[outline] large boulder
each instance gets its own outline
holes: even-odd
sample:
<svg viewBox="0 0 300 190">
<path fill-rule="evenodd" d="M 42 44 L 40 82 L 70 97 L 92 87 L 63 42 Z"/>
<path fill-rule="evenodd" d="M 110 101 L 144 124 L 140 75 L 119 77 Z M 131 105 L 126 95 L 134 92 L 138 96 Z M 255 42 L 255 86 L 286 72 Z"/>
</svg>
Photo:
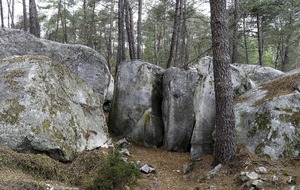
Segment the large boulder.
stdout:
<svg viewBox="0 0 300 190">
<path fill-rule="evenodd" d="M 162 76 L 164 69 L 151 64 L 138 61 L 133 61 L 129 62 L 123 62 L 119 65 L 116 79 L 116 83 L 114 96 L 109 117 L 109 130 L 114 134 L 126 137 L 135 142 L 146 146 L 153 147 L 161 146 L 163 138 L 163 125 L 161 112 L 162 92 Z"/>
<path fill-rule="evenodd" d="M 4 58 L 12 56 L 21 55 L 41 55 L 46 56 L 51 58 L 55 61 L 59 63 L 63 64 L 69 68 L 70 70 L 78 75 L 99 94 L 104 104 L 105 100 L 106 99 L 110 100 L 106 96 L 109 84 L 111 80 L 111 75 L 105 60 L 99 53 L 92 49 L 86 46 L 78 45 L 63 44 L 37 38 L 30 34 L 26 32 L 20 30 L 4 29 L 0 29 L 0 58 Z"/>
<path fill-rule="evenodd" d="M 216 112 L 215 103 L 215 97 L 214 84 L 213 71 L 212 58 L 207 57 L 200 60 L 198 64 L 194 65 L 194 67 L 200 75 L 201 79 L 196 88 L 196 92 L 193 98 L 194 104 L 194 108 L 195 116 L 196 120 L 191 140 L 191 157 L 194 159 L 200 158 L 204 155 L 211 154 L 213 151 L 213 137 L 212 135 L 215 128 L 215 116 Z"/>
<path fill-rule="evenodd" d="M 192 70 L 187 70 L 187 71 L 174 67 L 166 69 L 163 79 L 163 100 L 162 107 L 164 126 L 164 148 L 171 151 L 187 151 L 190 146 L 190 142 L 195 122 L 194 101 L 196 87 L 200 80 L 200 76 L 196 71 Z"/>
<path fill-rule="evenodd" d="M 234 64 L 235 67 L 240 69 L 249 76 L 249 78 L 253 81 L 255 85 L 259 85 L 263 83 L 268 82 L 283 75 L 285 73 L 283 72 L 270 67 L 265 67 L 258 65 L 240 64 Z"/>
<path fill-rule="evenodd" d="M 287 74 L 279 78 L 263 84 L 239 97 L 235 100 L 236 104 L 235 106 L 236 124 L 238 143 L 243 144 L 251 151 L 261 155 L 265 155 L 273 159 L 285 158 L 295 156 L 299 156 L 300 150 L 300 93 L 297 89 L 300 82 L 300 71 Z"/>
<path fill-rule="evenodd" d="M 105 118 L 102 108 L 102 101 L 98 94 L 80 78 L 63 65 L 55 62 L 49 58 L 41 56 L 28 55 L 10 58 L 0 59 L 0 144 L 6 145 L 15 150 L 23 152 L 41 152 L 46 153 L 56 159 L 64 161 L 71 161 L 81 152 L 103 146 L 106 146 L 109 140 Z"/>
</svg>

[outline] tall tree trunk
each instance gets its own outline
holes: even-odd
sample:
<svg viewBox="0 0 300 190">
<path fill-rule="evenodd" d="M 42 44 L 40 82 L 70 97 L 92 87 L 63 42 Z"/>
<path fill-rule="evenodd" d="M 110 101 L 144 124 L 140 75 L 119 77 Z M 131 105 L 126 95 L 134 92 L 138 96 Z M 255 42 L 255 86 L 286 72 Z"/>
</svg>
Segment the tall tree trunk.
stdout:
<svg viewBox="0 0 300 190">
<path fill-rule="evenodd" d="M 281 70 L 284 71 L 286 71 L 287 67 L 287 66 L 289 63 L 289 50 L 290 52 L 289 44 L 291 36 L 291 33 L 289 34 L 288 35 L 285 42 L 284 54 L 282 64 Z"/>
<path fill-rule="evenodd" d="M 26 0 L 22 0 L 23 4 L 22 2 L 23 6 L 23 27 L 24 31 L 28 31 L 28 19 L 26 9 Z"/>
<path fill-rule="evenodd" d="M 214 81 L 216 104 L 216 139 L 214 153 L 214 165 L 220 164 L 226 164 L 232 161 L 234 157 L 236 151 L 235 132 L 235 119 L 233 109 L 233 93 L 230 70 L 230 63 L 229 42 L 227 21 L 226 0 L 210 0 L 211 14 L 212 47 L 213 51 L 213 59 Z"/>
<path fill-rule="evenodd" d="M 125 18 L 126 28 L 128 40 L 129 47 L 129 51 L 130 59 L 135 61 L 136 57 L 134 34 L 133 24 L 132 13 L 132 9 L 128 1 L 129 0 L 125 0 Z"/>
<path fill-rule="evenodd" d="M 263 36 L 262 35 L 262 30 L 261 17 L 257 12 L 256 16 L 257 26 L 257 33 L 258 47 L 259 61 L 259 65 L 263 66 L 263 45 L 262 40 Z"/>
<path fill-rule="evenodd" d="M 118 71 L 118 67 L 120 63 L 126 59 L 125 56 L 125 42 L 124 25 L 124 0 L 118 0 L 118 45 L 117 56 L 116 71 L 116 75 Z"/>
<path fill-rule="evenodd" d="M 238 61 L 238 30 L 239 26 L 238 23 L 240 19 L 240 16 L 239 11 L 240 13 L 239 6 L 239 0 L 235 0 L 234 3 L 235 8 L 234 9 L 234 16 L 233 31 L 233 35 L 232 40 L 233 38 L 232 51 L 232 56 L 231 63 L 237 63 Z"/>
<path fill-rule="evenodd" d="M 246 25 L 246 15 L 244 15 L 243 20 L 243 28 L 244 42 L 245 51 L 246 59 L 246 63 L 249 64 L 249 60 L 248 45 L 247 40 Z"/>
<path fill-rule="evenodd" d="M 142 57 L 142 0 L 138 0 L 138 13 L 137 30 L 137 59 L 141 59 Z"/>
<path fill-rule="evenodd" d="M 175 57 L 174 66 L 179 67 L 182 65 L 183 65 L 182 62 L 183 55 L 182 54 L 182 45 L 181 47 L 183 40 L 182 32 L 183 28 L 183 0 L 179 0 L 179 7 L 178 12 L 179 10 L 178 24 L 176 40 Z"/>
<path fill-rule="evenodd" d="M 4 28 L 4 22 L 3 9 L 3 5 L 2 0 L 0 0 L 0 4 L 1 18 L 1 28 Z"/>
<path fill-rule="evenodd" d="M 108 39 L 109 37 L 108 42 L 107 51 L 108 59 L 107 57 L 108 65 L 109 69 L 111 70 L 111 66 L 113 57 L 112 46 L 113 30 L 113 23 L 114 7 L 114 0 L 111 0 L 110 14 L 109 19 L 110 26 L 109 27 L 109 32 Z"/>
<path fill-rule="evenodd" d="M 58 39 L 59 27 L 59 23 L 61 16 L 61 0 L 59 0 L 58 5 L 58 10 L 56 20 L 56 26 L 55 41 L 59 40 Z"/>
<path fill-rule="evenodd" d="M 179 19 L 180 15 L 179 12 L 179 8 L 180 0 L 176 0 L 175 9 L 175 16 L 174 20 L 172 36 L 171 41 L 169 56 L 167 63 L 167 68 L 172 67 L 174 64 L 174 51 L 176 43 L 178 26 Z"/>
<path fill-rule="evenodd" d="M 35 0 L 29 0 L 29 13 L 30 17 L 29 15 L 30 23 L 30 33 L 39 38 L 40 36 L 40 26 L 39 22 L 38 17 L 36 6 Z"/>
<path fill-rule="evenodd" d="M 61 14 L 62 18 L 61 17 L 62 23 L 63 33 L 64 43 L 68 43 L 68 35 L 67 26 L 66 22 L 67 24 L 66 15 L 66 4 L 65 0 L 64 0 L 63 4 L 64 4 L 63 10 L 63 14 Z"/>
<path fill-rule="evenodd" d="M 14 19 L 14 13 L 15 9 L 14 11 L 15 7 L 15 1 L 13 0 L 11 2 L 11 28 L 15 28 Z"/>
</svg>

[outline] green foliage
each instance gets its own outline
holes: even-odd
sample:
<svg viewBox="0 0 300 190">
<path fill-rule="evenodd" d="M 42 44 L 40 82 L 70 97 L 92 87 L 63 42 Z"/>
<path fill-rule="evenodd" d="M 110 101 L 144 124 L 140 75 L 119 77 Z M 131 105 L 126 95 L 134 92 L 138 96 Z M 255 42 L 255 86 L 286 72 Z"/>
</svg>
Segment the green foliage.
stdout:
<svg viewBox="0 0 300 190">
<path fill-rule="evenodd" d="M 104 165 L 99 172 L 95 182 L 89 189 L 96 190 L 104 190 L 125 189 L 125 185 L 133 185 L 139 177 L 140 176 L 140 172 L 138 170 L 132 163 L 128 163 L 122 160 L 120 153 L 116 152 L 112 153 L 114 154 L 109 155 L 109 156 L 104 164 Z"/>
</svg>

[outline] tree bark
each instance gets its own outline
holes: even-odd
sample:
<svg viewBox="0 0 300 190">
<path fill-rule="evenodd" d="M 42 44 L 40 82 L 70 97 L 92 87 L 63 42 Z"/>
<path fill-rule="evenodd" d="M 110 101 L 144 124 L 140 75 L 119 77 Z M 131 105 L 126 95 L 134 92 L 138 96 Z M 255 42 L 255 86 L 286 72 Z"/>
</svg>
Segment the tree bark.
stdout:
<svg viewBox="0 0 300 190">
<path fill-rule="evenodd" d="M 178 24 L 180 15 L 179 12 L 179 8 L 180 0 L 176 0 L 175 9 L 175 15 L 173 29 L 171 41 L 169 56 L 167 63 L 167 68 L 172 67 L 174 64 L 174 51 L 176 43 L 178 28 Z"/>
<path fill-rule="evenodd" d="M 142 57 L 142 0 L 138 0 L 138 13 L 137 30 L 137 59 L 141 59 Z"/>
<path fill-rule="evenodd" d="M 40 26 L 39 22 L 38 17 L 36 6 L 35 0 L 29 0 L 29 13 L 30 17 L 29 15 L 30 23 L 30 33 L 39 38 L 40 36 Z"/>
<path fill-rule="evenodd" d="M 125 56 L 125 42 L 124 25 L 124 0 L 118 0 L 118 45 L 117 56 L 116 71 L 116 75 L 118 71 L 118 65 L 123 61 L 126 59 Z"/>
<path fill-rule="evenodd" d="M 129 0 L 126 0 L 124 1 L 125 5 L 125 19 L 127 35 L 128 38 L 129 50 L 130 59 L 135 61 L 136 57 L 134 34 L 133 24 L 132 13 L 132 9 L 128 1 Z"/>
<path fill-rule="evenodd" d="M 211 25 L 212 37 L 213 57 L 214 81 L 216 104 L 216 139 L 214 153 L 214 165 L 221 164 L 226 164 L 232 161 L 234 157 L 236 151 L 235 132 L 235 119 L 233 109 L 233 93 L 230 70 L 230 64 L 229 41 L 227 21 L 226 0 L 210 0 L 211 14 Z"/>
<path fill-rule="evenodd" d="M 0 0 L 0 4 L 1 18 L 1 28 L 4 28 L 4 22 L 3 9 L 3 5 L 2 0 Z"/>
<path fill-rule="evenodd" d="M 22 0 L 23 4 L 23 27 L 24 31 L 28 31 L 28 19 L 26 9 L 26 0 Z"/>
<path fill-rule="evenodd" d="M 234 3 L 235 8 L 234 9 L 234 15 L 233 32 L 233 36 L 232 40 L 233 38 L 232 54 L 232 58 L 231 63 L 237 63 L 238 61 L 238 30 L 239 26 L 238 23 L 240 19 L 239 11 L 240 13 L 239 6 L 239 0 L 235 0 Z"/>
<path fill-rule="evenodd" d="M 261 21 L 261 17 L 257 12 L 256 16 L 257 20 L 256 18 L 257 24 L 257 33 L 258 47 L 259 61 L 259 65 L 263 66 L 263 50 L 262 35 Z"/>
<path fill-rule="evenodd" d="M 246 59 L 246 63 L 249 64 L 249 60 L 248 45 L 247 40 L 246 25 L 246 18 L 244 17 L 246 17 L 244 14 L 243 23 L 243 31 L 244 35 L 243 33 L 244 37 L 244 43 L 245 51 Z"/>
<path fill-rule="evenodd" d="M 111 0 L 110 14 L 109 19 L 110 26 L 109 27 L 109 33 L 108 38 L 109 38 L 108 40 L 107 53 L 108 59 L 107 57 L 108 65 L 109 69 L 111 70 L 111 64 L 113 56 L 112 47 L 113 30 L 113 22 L 114 6 L 114 0 Z"/>
</svg>

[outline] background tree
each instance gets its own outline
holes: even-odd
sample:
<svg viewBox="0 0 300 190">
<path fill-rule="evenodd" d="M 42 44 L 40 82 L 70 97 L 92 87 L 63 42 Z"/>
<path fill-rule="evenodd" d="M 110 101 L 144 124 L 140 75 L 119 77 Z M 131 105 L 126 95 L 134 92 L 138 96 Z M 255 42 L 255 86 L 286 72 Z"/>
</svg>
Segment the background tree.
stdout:
<svg viewBox="0 0 300 190">
<path fill-rule="evenodd" d="M 28 31 L 28 20 L 26 8 L 26 0 L 22 0 L 23 14 L 23 27 L 24 31 Z"/>
<path fill-rule="evenodd" d="M 37 11 L 35 0 L 29 0 L 29 12 L 30 33 L 39 38 L 40 36 L 40 27 Z"/>
<path fill-rule="evenodd" d="M 232 161 L 234 157 L 236 151 L 235 126 L 235 121 L 233 109 L 233 92 L 230 71 L 230 61 L 228 31 L 227 21 L 226 0 L 210 0 L 211 14 L 212 47 L 213 53 L 214 82 L 215 86 L 216 110 L 216 139 L 214 153 L 214 165 L 220 164 L 226 164 Z"/>
<path fill-rule="evenodd" d="M 0 14 L 1 18 L 1 28 L 4 28 L 4 23 L 3 10 L 3 5 L 2 0 L 0 0 L 0 6 L 1 16 Z"/>
</svg>

